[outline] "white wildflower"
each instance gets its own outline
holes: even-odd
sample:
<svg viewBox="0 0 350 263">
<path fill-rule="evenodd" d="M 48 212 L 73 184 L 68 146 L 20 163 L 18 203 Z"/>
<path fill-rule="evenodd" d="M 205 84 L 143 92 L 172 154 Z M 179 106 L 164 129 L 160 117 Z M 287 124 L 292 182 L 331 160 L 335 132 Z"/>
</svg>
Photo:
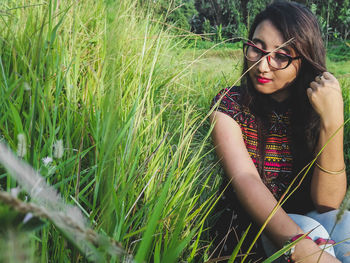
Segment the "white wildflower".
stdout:
<svg viewBox="0 0 350 263">
<path fill-rule="evenodd" d="M 24 82 L 23 85 L 24 91 L 30 91 L 31 89 L 30 85 L 26 82 Z"/>
<path fill-rule="evenodd" d="M 58 140 L 54 145 L 54 150 L 53 155 L 56 159 L 60 159 L 62 158 L 64 153 L 63 140 Z"/>
<path fill-rule="evenodd" d="M 26 214 L 23 220 L 23 224 L 25 224 L 30 220 L 33 218 L 33 214 L 29 212 L 29 213 Z"/>
<path fill-rule="evenodd" d="M 26 139 L 25 135 L 21 133 L 22 134 L 18 134 L 17 139 L 18 139 L 17 152 L 18 157 L 23 158 L 26 154 L 27 150 L 26 147 L 27 149 Z"/>
<path fill-rule="evenodd" d="M 51 162 L 52 164 L 53 159 L 51 157 L 47 156 L 47 157 L 42 158 L 42 161 L 45 166 L 48 166 Z"/>
</svg>

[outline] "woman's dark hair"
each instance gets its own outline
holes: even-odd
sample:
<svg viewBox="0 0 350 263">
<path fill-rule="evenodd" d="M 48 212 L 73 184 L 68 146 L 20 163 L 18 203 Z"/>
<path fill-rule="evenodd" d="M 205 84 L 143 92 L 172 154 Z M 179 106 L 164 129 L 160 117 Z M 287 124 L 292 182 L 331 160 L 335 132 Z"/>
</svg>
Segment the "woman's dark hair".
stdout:
<svg viewBox="0 0 350 263">
<path fill-rule="evenodd" d="M 293 163 L 294 171 L 297 172 L 303 167 L 312 159 L 318 139 L 320 121 L 318 116 L 309 102 L 307 95 L 306 90 L 315 77 L 326 70 L 325 59 L 325 50 L 318 22 L 316 18 L 309 9 L 300 4 L 293 2 L 278 1 L 273 3 L 256 16 L 249 32 L 249 39 L 251 40 L 258 25 L 265 20 L 269 20 L 280 32 L 286 41 L 293 39 L 288 45 L 295 50 L 298 56 L 301 56 L 301 65 L 296 78 L 290 86 L 291 94 L 289 99 L 291 103 L 292 112 L 291 121 L 291 128 Z M 258 170 L 262 177 L 264 173 L 263 167 L 265 155 L 265 149 L 267 129 L 270 121 L 271 109 L 271 101 L 270 96 L 257 93 L 250 78 L 247 73 L 242 80 L 242 104 L 250 108 L 257 118 L 258 128 L 258 161 L 259 165 Z M 243 73 L 249 68 L 245 59 L 243 69 Z"/>
</svg>

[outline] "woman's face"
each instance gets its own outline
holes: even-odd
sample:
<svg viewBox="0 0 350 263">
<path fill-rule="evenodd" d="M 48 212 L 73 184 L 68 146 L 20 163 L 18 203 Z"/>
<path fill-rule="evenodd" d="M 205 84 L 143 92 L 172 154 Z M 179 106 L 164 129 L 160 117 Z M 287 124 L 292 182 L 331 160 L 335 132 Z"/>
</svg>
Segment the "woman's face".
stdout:
<svg viewBox="0 0 350 263">
<path fill-rule="evenodd" d="M 301 59 L 294 59 L 286 69 L 277 70 L 269 65 L 266 57 L 265 57 L 249 71 L 249 75 L 256 90 L 261 93 L 266 94 L 270 94 L 273 99 L 280 102 L 286 99 L 289 95 L 290 91 L 288 88 L 289 84 L 296 78 L 300 67 Z M 256 28 L 252 39 L 253 43 L 259 48 L 268 52 L 273 50 L 280 46 L 286 41 L 278 29 L 274 26 L 270 20 L 264 20 Z M 296 52 L 289 46 L 286 46 L 278 50 L 278 51 L 289 55 L 293 57 L 297 56 Z M 249 69 L 256 62 L 247 61 Z"/>
</svg>

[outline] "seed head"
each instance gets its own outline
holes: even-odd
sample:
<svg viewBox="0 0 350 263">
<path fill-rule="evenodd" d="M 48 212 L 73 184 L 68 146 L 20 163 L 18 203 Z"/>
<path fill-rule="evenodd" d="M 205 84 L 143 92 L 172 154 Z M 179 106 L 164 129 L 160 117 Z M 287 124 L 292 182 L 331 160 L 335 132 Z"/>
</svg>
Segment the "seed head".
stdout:
<svg viewBox="0 0 350 263">
<path fill-rule="evenodd" d="M 24 134 L 20 133 L 17 137 L 18 141 L 17 150 L 17 156 L 21 158 L 22 158 L 26 155 L 27 149 L 26 138 Z"/>
<path fill-rule="evenodd" d="M 42 161 L 45 166 L 48 166 L 51 162 L 52 164 L 53 159 L 51 157 L 47 156 L 47 157 L 42 158 Z"/>
<path fill-rule="evenodd" d="M 63 140 L 58 140 L 54 145 L 54 150 L 53 154 L 54 158 L 59 159 L 61 159 L 62 158 L 64 153 Z"/>
</svg>

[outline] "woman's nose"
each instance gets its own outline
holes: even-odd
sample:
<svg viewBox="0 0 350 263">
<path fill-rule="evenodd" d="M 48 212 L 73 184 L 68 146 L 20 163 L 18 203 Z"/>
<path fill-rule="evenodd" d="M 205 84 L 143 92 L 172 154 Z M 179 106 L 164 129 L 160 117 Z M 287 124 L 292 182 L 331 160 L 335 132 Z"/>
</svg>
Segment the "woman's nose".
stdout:
<svg viewBox="0 0 350 263">
<path fill-rule="evenodd" d="M 262 57 L 262 58 L 258 64 L 257 66 L 260 72 L 266 72 L 270 70 L 270 67 L 268 61 L 270 58 L 270 56 L 265 56 L 267 57 Z"/>
</svg>

